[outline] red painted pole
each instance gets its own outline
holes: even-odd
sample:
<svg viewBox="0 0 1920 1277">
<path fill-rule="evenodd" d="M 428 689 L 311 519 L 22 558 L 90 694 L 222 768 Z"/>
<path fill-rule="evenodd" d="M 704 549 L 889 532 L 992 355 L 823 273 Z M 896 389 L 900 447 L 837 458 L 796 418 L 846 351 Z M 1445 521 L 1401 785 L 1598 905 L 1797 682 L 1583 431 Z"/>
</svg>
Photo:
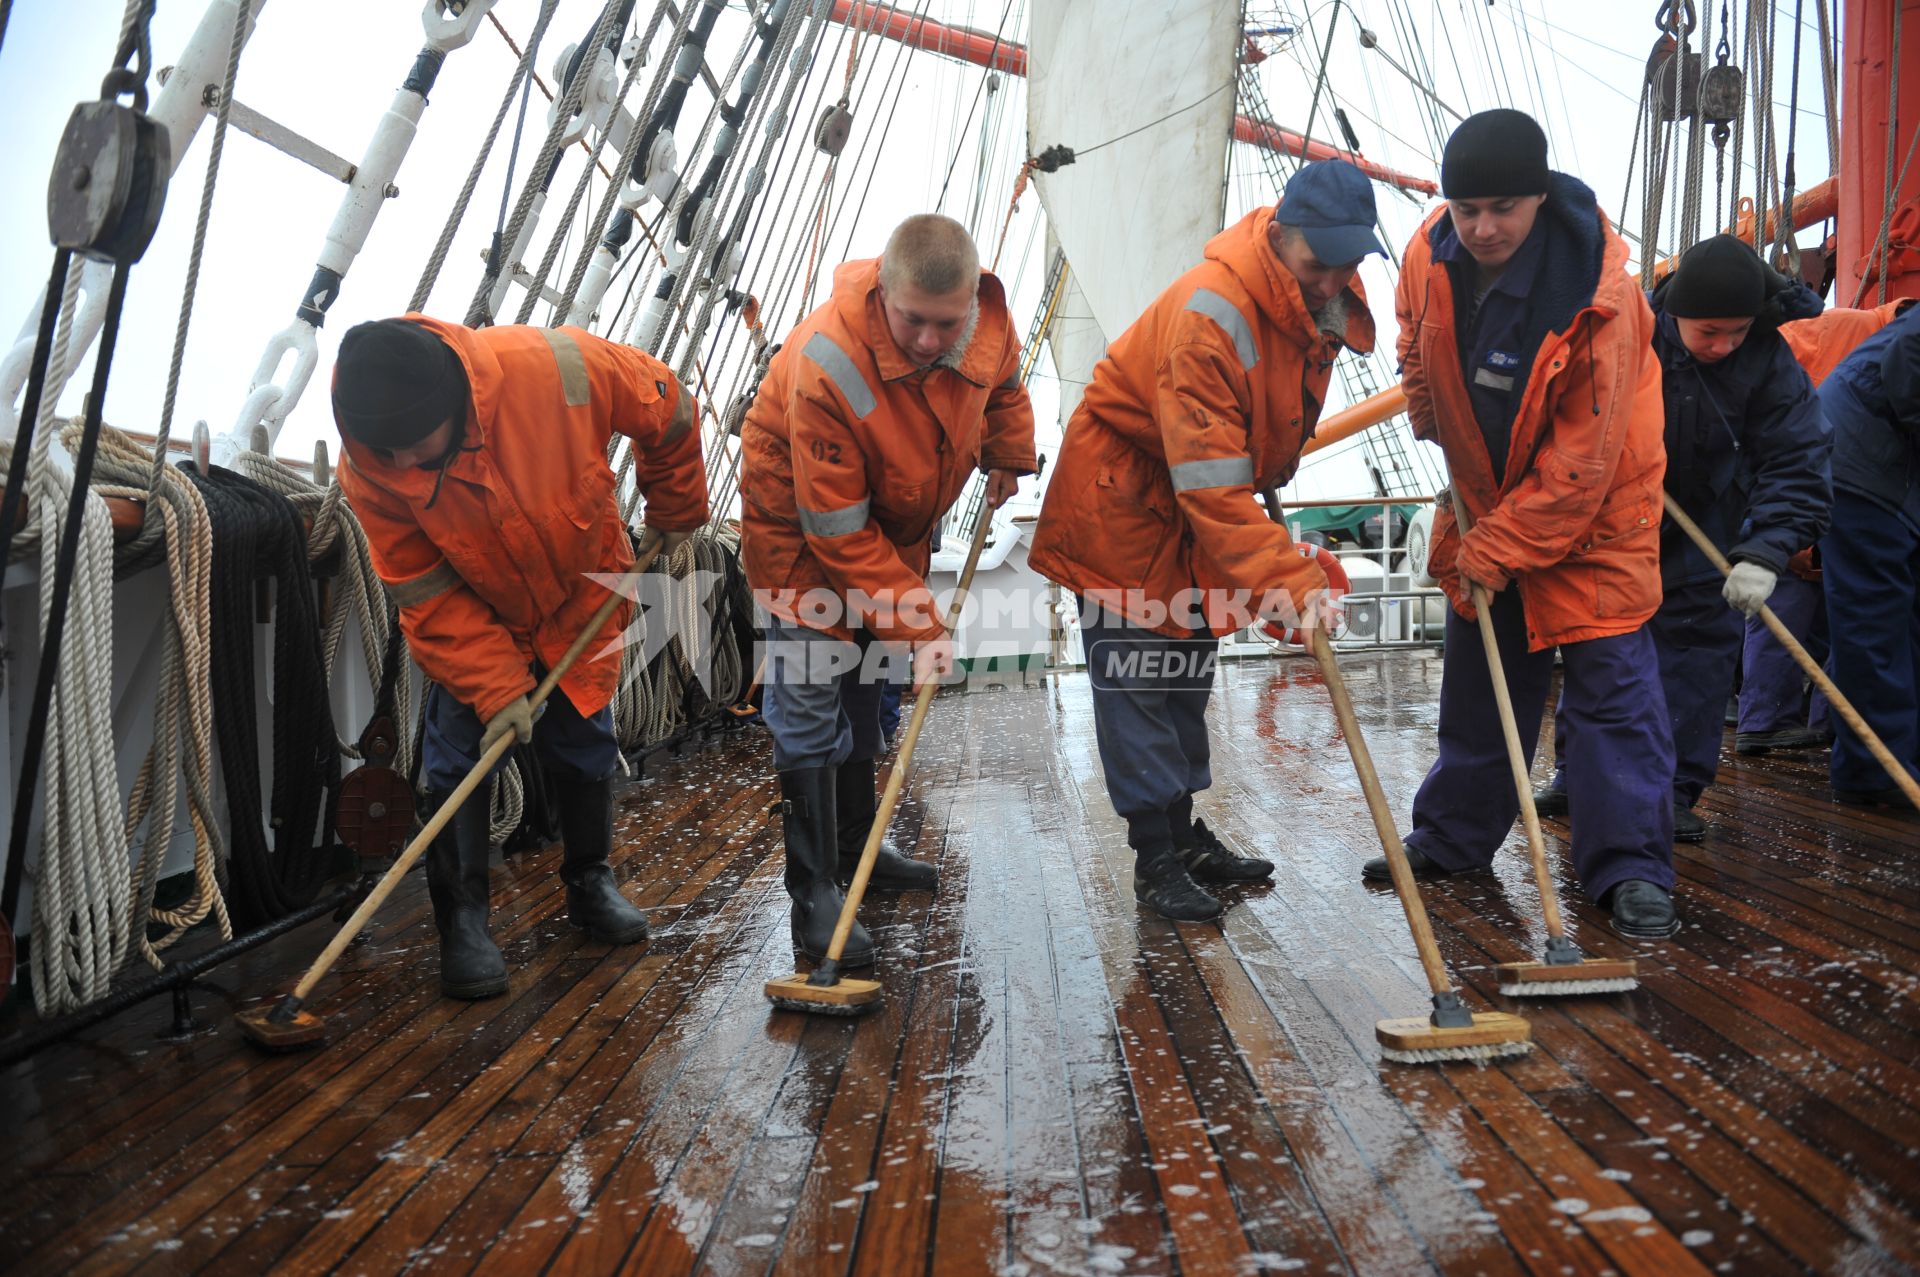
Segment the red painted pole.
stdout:
<svg viewBox="0 0 1920 1277">
<path fill-rule="evenodd" d="M 993 33 L 931 21 L 888 5 L 862 0 L 834 0 L 830 20 L 940 55 L 1024 77 L 1027 73 L 1028 59 L 1025 47 L 996 37 Z M 1435 182 L 1405 174 L 1320 142 L 1307 140 L 1295 131 L 1244 116 L 1235 117 L 1235 140 L 1311 160 L 1337 157 L 1350 160 L 1376 180 L 1407 190 L 1431 195 L 1439 193 Z"/>
<path fill-rule="evenodd" d="M 1888 183 L 1898 177 L 1920 125 L 1920 0 L 1847 0 L 1842 21 L 1841 148 L 1834 165 L 1839 181 L 1835 303 L 1873 306 L 1879 299 L 1879 270 L 1875 251 L 1885 217 Z M 1920 158 L 1916 158 L 1894 195 L 1886 274 L 1886 300 L 1920 295 L 1920 215 Z M 1900 9 L 1900 51 L 1896 62 L 1893 38 L 1895 11 Z M 1891 172 L 1887 164 L 1889 130 L 1894 141 Z M 1897 109 L 1892 92 L 1898 78 Z"/>
</svg>

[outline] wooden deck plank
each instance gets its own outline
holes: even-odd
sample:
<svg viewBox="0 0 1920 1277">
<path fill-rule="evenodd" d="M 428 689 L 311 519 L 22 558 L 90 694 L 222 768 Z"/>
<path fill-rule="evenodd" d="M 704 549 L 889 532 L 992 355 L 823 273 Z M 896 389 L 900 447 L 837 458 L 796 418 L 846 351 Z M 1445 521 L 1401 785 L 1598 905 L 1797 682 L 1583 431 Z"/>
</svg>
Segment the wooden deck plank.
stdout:
<svg viewBox="0 0 1920 1277">
<path fill-rule="evenodd" d="M 1547 827 L 1565 909 L 1583 947 L 1643 959 L 1642 989 L 1624 997 L 1521 1003 L 1497 995 L 1492 963 L 1539 951 L 1538 904 L 1517 835 L 1488 872 L 1427 889 L 1443 954 L 1470 1002 L 1527 1014 L 1539 1049 L 1486 1070 L 1383 1065 L 1372 1021 L 1424 1008 L 1427 993 L 1394 898 L 1357 880 L 1375 839 L 1316 669 L 1304 660 L 1225 664 L 1212 711 L 1215 784 L 1198 805 L 1218 830 L 1280 860 L 1272 888 L 1230 889 L 1223 923 L 1173 927 L 1133 906 L 1130 853 L 1100 777 L 1085 679 L 939 700 L 893 831 L 943 867 L 939 894 L 870 901 L 887 1004 L 858 1022 L 786 1016 L 765 1006 L 759 982 L 791 964 L 765 735 L 744 731 L 658 764 L 621 798 L 619 876 L 656 924 L 652 949 L 628 954 L 585 943 L 566 926 L 548 848 L 497 870 L 495 920 L 516 973 L 513 997 L 467 1006 L 436 997 L 425 892 L 410 882 L 325 988 L 334 1043 L 306 1057 L 258 1057 L 227 1033 L 174 1046 L 151 1041 L 157 1008 L 120 1018 L 0 1075 L 0 1112 L 23 1142 L 0 1176 L 0 1266 L 23 1272 L 947 1273 L 1353 1271 L 1533 1272 L 1893 1271 L 1920 1266 L 1920 1063 L 1920 821 L 1832 806 L 1819 755 L 1728 758 L 1702 806 L 1713 826 L 1706 843 L 1679 849 L 1681 933 L 1657 944 L 1620 941 L 1568 877 L 1564 823 Z M 1437 659 L 1403 651 L 1342 658 L 1371 747 L 1400 818 L 1432 758 Z M 286 984 L 331 928 L 323 921 L 228 968 L 197 1002 L 207 1019 Z"/>
</svg>

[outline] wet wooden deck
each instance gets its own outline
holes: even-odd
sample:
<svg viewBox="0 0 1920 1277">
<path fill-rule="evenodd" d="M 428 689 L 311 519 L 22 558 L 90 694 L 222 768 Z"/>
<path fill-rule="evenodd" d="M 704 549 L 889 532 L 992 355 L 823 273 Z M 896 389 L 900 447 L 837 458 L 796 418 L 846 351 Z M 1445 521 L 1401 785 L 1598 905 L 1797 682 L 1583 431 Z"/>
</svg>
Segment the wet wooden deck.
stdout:
<svg viewBox="0 0 1920 1277">
<path fill-rule="evenodd" d="M 1174 926 L 1136 911 L 1128 855 L 1099 779 L 1085 681 L 941 699 L 897 831 L 943 869 L 941 893 L 873 902 L 885 1009 L 858 1023 L 771 1011 L 760 984 L 791 969 L 767 748 L 756 732 L 664 764 L 622 796 L 623 881 L 652 912 L 657 937 L 644 954 L 586 943 L 563 924 L 553 848 L 495 870 L 496 923 L 515 973 L 510 997 L 472 1005 L 439 999 L 423 883 L 410 882 L 323 992 L 332 1043 L 300 1057 L 262 1057 L 238 1040 L 229 1015 L 289 980 L 325 939 L 317 924 L 217 976 L 196 1004 L 217 1032 L 178 1046 L 158 1042 L 162 1001 L 0 1074 L 0 1270 L 30 1273 L 1151 1273 L 1882 1273 L 1920 1266 L 1920 894 L 1920 824 L 1832 807 L 1817 756 L 1734 761 L 1706 804 L 1714 835 L 1680 851 L 1682 934 L 1638 949 L 1648 976 L 1632 996 L 1519 1005 L 1498 997 L 1490 964 L 1538 951 L 1533 895 L 1521 860 L 1428 891 L 1446 956 L 1474 1000 L 1529 1014 L 1539 1049 L 1496 1068 L 1383 1065 L 1371 1035 L 1375 1019 L 1423 1011 L 1424 990 L 1394 898 L 1358 881 L 1373 835 L 1317 676 L 1300 662 L 1227 666 L 1214 715 L 1217 784 L 1202 812 L 1230 834 L 1281 852 L 1275 884 L 1239 895 L 1222 925 Z M 1402 815 L 1432 752 L 1438 659 L 1404 653 L 1351 657 L 1353 687 L 1374 752 Z M 1601 953 L 1629 952 L 1576 897 L 1578 939 Z"/>
</svg>

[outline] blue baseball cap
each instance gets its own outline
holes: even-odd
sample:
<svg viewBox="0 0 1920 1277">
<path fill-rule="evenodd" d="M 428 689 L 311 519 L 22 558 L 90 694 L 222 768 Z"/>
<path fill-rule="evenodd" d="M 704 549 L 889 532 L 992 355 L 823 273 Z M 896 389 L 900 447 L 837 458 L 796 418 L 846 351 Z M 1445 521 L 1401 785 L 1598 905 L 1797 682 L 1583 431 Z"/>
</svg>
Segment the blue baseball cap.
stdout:
<svg viewBox="0 0 1920 1277">
<path fill-rule="evenodd" d="M 1357 262 L 1371 252 L 1389 256 L 1375 232 L 1376 209 L 1372 182 L 1358 167 L 1344 160 L 1328 159 L 1302 166 L 1288 181 L 1275 217 L 1280 223 L 1300 229 L 1317 259 L 1331 266 Z"/>
</svg>

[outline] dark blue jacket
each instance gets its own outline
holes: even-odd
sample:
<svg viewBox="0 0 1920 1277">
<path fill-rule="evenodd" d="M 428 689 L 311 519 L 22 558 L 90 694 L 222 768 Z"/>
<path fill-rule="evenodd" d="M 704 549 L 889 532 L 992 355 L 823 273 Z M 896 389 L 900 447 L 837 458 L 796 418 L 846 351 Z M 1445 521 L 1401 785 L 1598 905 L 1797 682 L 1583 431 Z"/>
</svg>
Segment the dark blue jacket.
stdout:
<svg viewBox="0 0 1920 1277">
<path fill-rule="evenodd" d="M 1818 539 L 1828 525 L 1831 500 L 1830 438 L 1808 376 L 1778 332 L 1779 323 L 1819 314 L 1822 303 L 1805 285 L 1794 284 L 1777 294 L 1740 347 L 1719 363 L 1703 364 L 1687 352 L 1674 319 L 1663 310 L 1664 285 L 1650 297 L 1656 316 L 1654 347 L 1662 363 L 1666 421 L 1666 489 L 1724 554 L 1784 574 L 1790 557 Z M 1721 575 L 1678 526 L 1666 520 L 1661 533 L 1662 578 L 1666 589 Z"/>
<path fill-rule="evenodd" d="M 1835 487 L 1866 498 L 1903 517 L 1913 535 L 1920 536 L 1920 416 L 1920 306 L 1913 306 L 1854 350 L 1825 380 L 1820 389 L 1821 405 L 1834 439 L 1833 474 Z"/>
</svg>

